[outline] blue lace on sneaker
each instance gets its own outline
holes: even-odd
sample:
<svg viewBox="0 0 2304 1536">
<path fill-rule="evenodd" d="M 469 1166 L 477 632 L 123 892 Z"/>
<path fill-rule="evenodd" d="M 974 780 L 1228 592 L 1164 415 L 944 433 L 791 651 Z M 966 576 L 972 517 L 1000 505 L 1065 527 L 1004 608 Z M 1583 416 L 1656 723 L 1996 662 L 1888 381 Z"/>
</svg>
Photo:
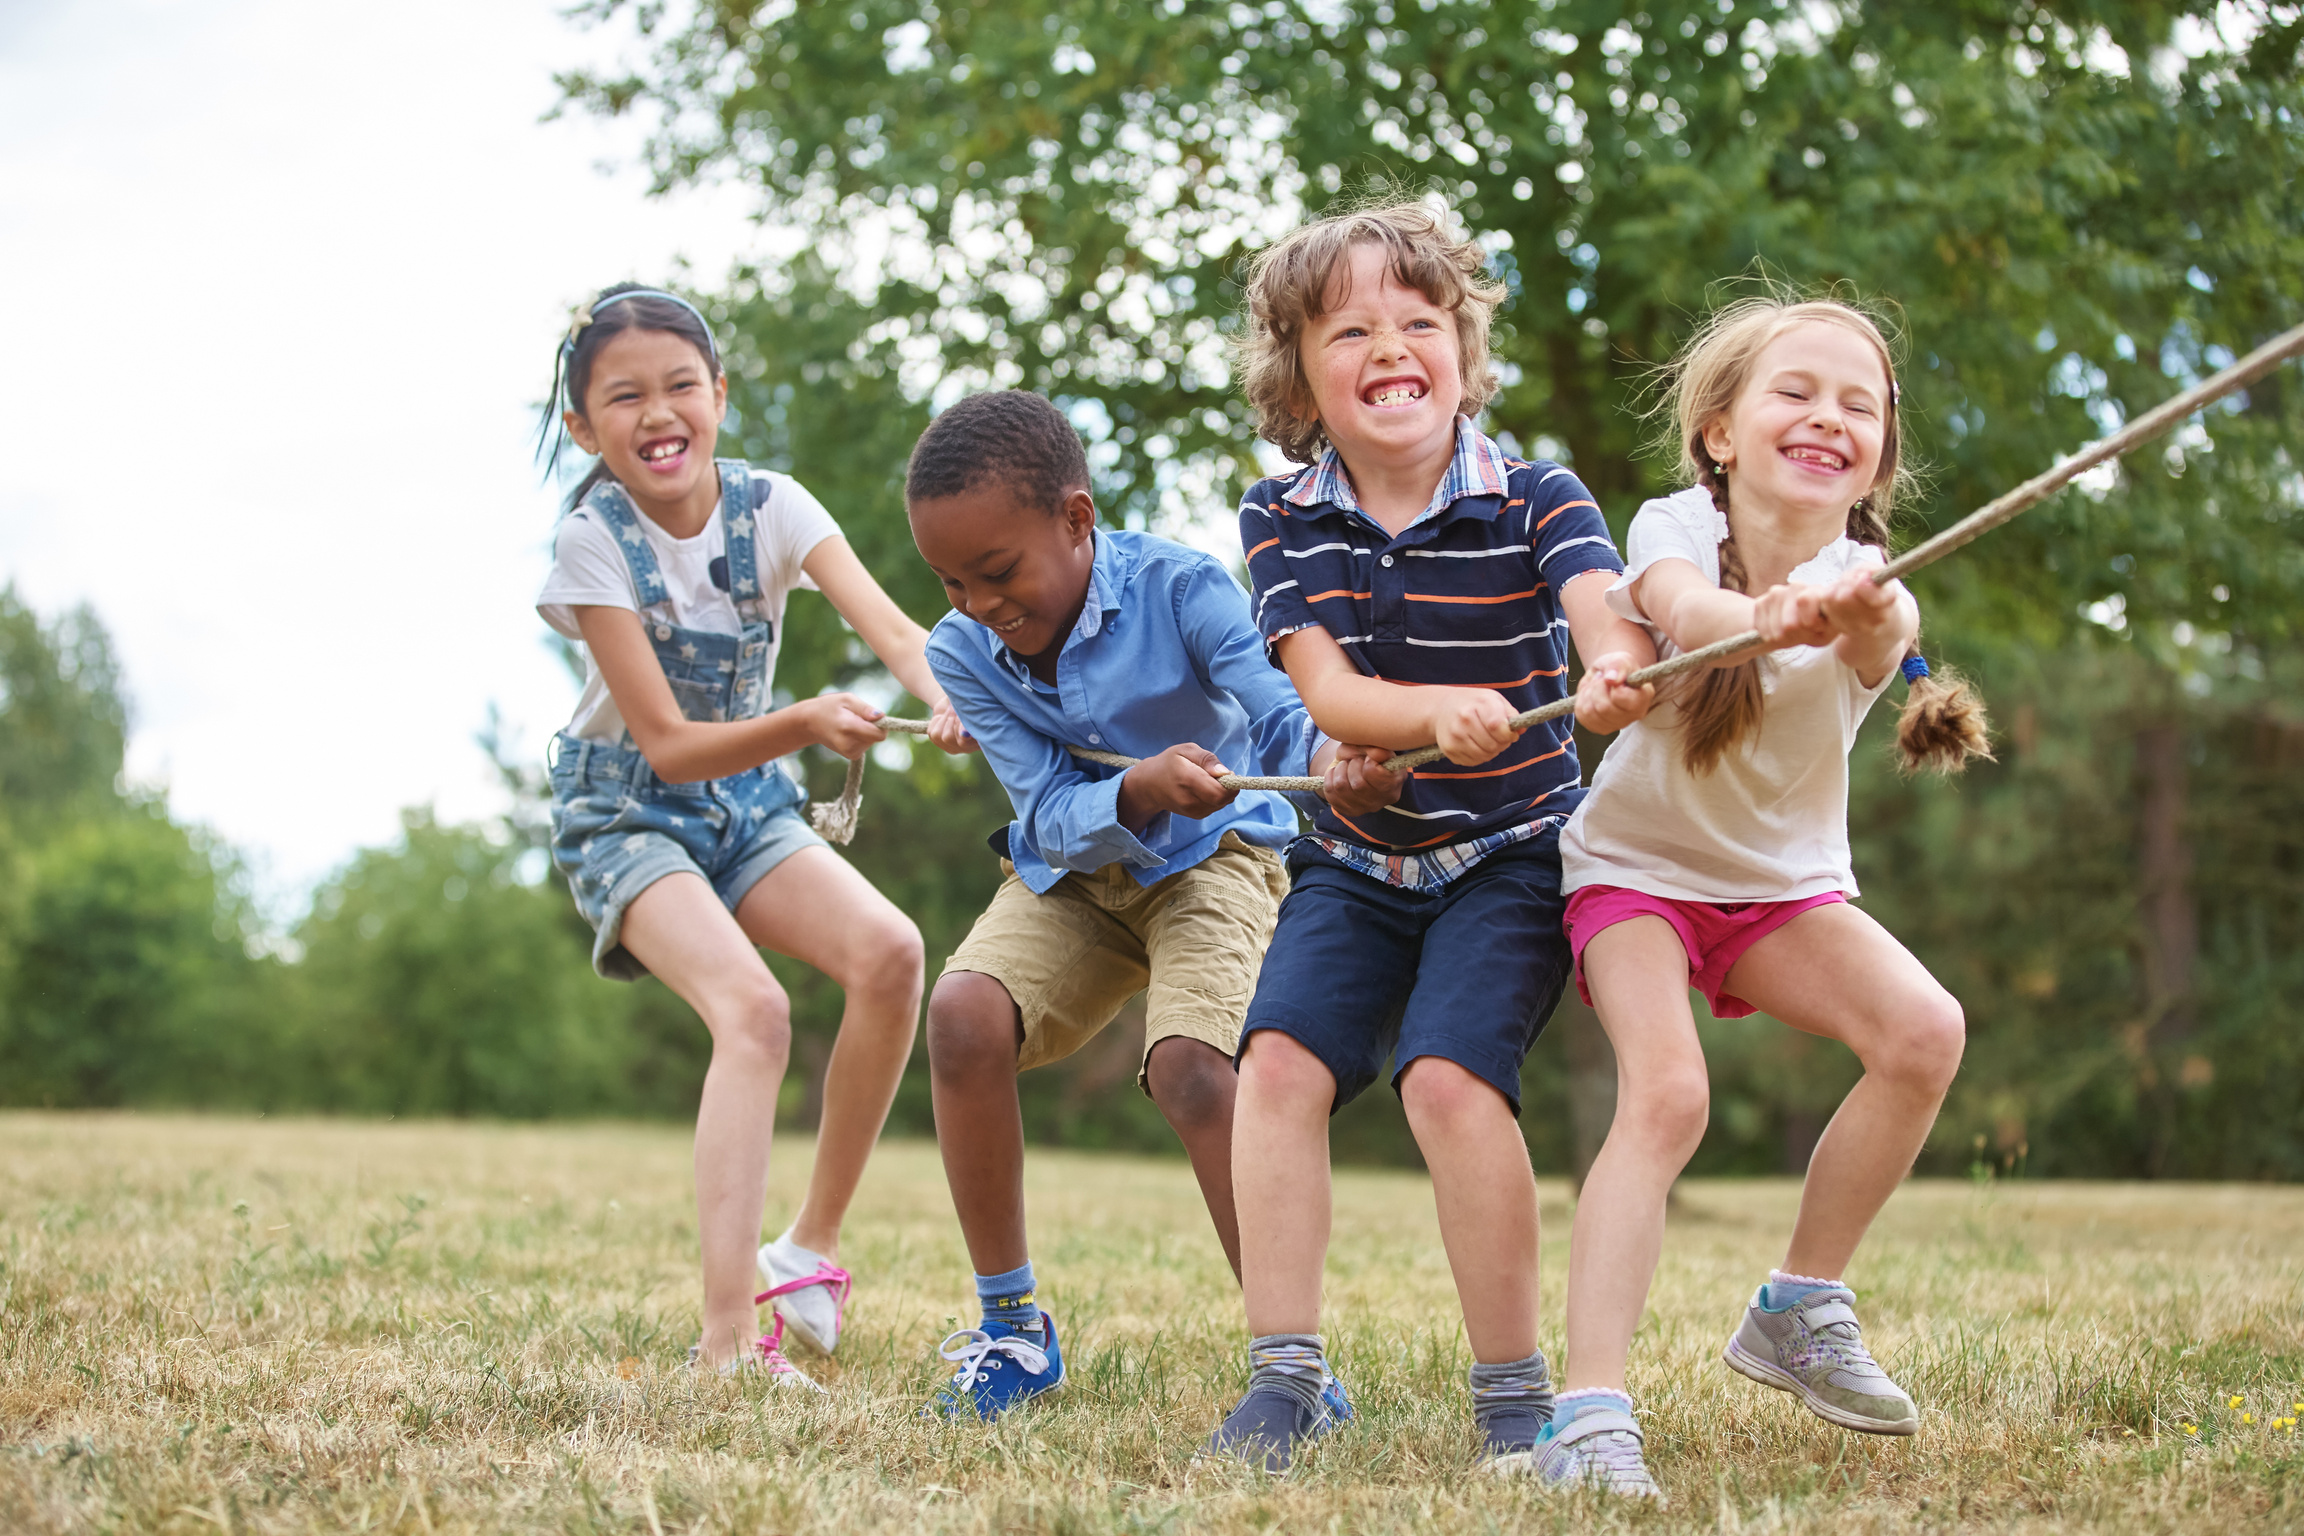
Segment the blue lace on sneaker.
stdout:
<svg viewBox="0 0 2304 1536">
<path fill-rule="evenodd" d="M 1041 1340 L 1037 1342 L 1009 1325 L 998 1323 L 952 1332 L 939 1347 L 940 1356 L 960 1367 L 952 1378 L 940 1389 L 925 1412 L 931 1416 L 954 1416 L 969 1412 L 989 1421 L 1024 1401 L 1052 1390 L 1062 1383 L 1064 1367 L 1052 1315 L 1041 1312 Z"/>
</svg>

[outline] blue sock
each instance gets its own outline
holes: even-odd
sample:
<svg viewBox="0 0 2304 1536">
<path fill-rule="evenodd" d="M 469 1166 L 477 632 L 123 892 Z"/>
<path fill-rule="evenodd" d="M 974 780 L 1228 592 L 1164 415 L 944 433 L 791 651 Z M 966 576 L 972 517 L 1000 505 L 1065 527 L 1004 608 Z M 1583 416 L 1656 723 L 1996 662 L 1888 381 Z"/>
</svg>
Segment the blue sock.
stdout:
<svg viewBox="0 0 2304 1536">
<path fill-rule="evenodd" d="M 1771 1272 L 1770 1280 L 1763 1288 L 1762 1308 L 1772 1313 L 1783 1311 L 1808 1295 L 1820 1290 L 1839 1288 L 1840 1281 L 1797 1275 L 1778 1270 Z"/>
<path fill-rule="evenodd" d="M 983 1323 L 986 1327 L 998 1323 L 1014 1331 L 1038 1337 L 1042 1331 L 1033 1266 L 1028 1262 L 1016 1269 L 999 1275 L 975 1275 L 976 1288 L 983 1310 Z"/>
<path fill-rule="evenodd" d="M 1629 1394 L 1603 1388 L 1581 1388 L 1559 1393 L 1553 1405 L 1552 1416 L 1542 1437 L 1548 1440 L 1585 1410 L 1614 1409 L 1629 1415 L 1634 1410 Z"/>
</svg>

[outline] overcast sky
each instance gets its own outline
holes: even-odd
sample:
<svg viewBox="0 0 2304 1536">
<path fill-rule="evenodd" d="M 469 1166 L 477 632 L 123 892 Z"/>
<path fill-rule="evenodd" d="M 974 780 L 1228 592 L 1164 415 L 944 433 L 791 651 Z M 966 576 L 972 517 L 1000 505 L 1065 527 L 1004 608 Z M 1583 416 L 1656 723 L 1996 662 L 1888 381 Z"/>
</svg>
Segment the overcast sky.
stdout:
<svg viewBox="0 0 2304 1536">
<path fill-rule="evenodd" d="M 565 0 L 409 1 L 356 7 L 262 0 L 0 0 L 0 293 L 6 296 L 0 410 L 18 447 L 0 458 L 0 574 L 45 613 L 88 601 L 115 635 L 133 699 L 130 771 L 251 855 L 275 912 L 357 847 L 391 840 L 400 807 L 432 801 L 446 817 L 480 816 L 502 803 L 472 738 L 494 700 L 536 755 L 575 697 L 532 609 L 555 510 L 528 456 L 534 416 L 571 303 L 617 278 L 667 279 L 679 254 L 712 280 L 753 240 L 744 200 L 728 190 L 651 202 L 636 171 L 601 174 L 603 160 L 631 161 L 635 140 L 581 117 L 545 124 L 553 71 L 602 54 L 610 44 L 559 19 Z"/>
</svg>

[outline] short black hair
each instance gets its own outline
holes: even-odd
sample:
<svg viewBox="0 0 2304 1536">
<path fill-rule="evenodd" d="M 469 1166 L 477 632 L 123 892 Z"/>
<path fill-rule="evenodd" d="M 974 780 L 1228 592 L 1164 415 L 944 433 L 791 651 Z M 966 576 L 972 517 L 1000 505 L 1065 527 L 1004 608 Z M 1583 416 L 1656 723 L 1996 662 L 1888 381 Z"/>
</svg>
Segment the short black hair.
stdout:
<svg viewBox="0 0 2304 1536">
<path fill-rule="evenodd" d="M 1022 500 L 1054 514 L 1061 510 L 1068 490 L 1088 485 L 1088 468 L 1080 434 L 1058 408 L 1041 394 L 1014 389 L 980 393 L 961 399 L 932 420 L 910 455 L 905 486 L 907 503 L 961 495 L 988 479 L 1006 482 Z"/>
</svg>

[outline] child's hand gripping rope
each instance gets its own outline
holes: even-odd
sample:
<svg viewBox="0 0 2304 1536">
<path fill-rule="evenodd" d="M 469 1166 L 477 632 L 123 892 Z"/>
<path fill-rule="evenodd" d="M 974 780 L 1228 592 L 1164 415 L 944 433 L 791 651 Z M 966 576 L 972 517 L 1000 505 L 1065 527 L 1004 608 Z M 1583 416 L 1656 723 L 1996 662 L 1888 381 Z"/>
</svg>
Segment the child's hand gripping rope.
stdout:
<svg viewBox="0 0 2304 1536">
<path fill-rule="evenodd" d="M 2135 419 L 1872 572 L 1867 579 L 1882 587 L 1941 559 L 2040 503 L 2083 473 L 2169 431 L 2183 419 L 2304 353 L 2304 324 L 2279 335 L 2225 369 Z M 1650 665 L 1617 680 L 1602 671 L 1611 658 L 1598 658 L 1586 675 L 1585 685 L 1600 677 L 1600 697 L 1591 702 L 1626 709 L 1630 692 L 1769 644 L 1759 630 L 1751 630 Z M 820 835 L 842 844 L 852 838 L 860 796 L 862 757 L 853 759 L 840 800 L 811 804 L 811 819 Z M 1225 774 L 1216 781 L 1227 789 L 1325 794 L 1327 779 L 1307 776 L 1260 777 Z M 1506 724 L 1514 732 L 1576 712 L 1586 701 L 1587 686 L 1580 685 L 1577 694 L 1512 716 Z M 1382 765 L 1396 776 L 1448 755 L 1436 745 L 1393 756 Z M 1132 768 L 1139 759 L 1072 746 L 1067 749 L 1082 760 Z M 885 730 L 930 735 L 930 722 L 884 717 L 877 722 Z M 1609 716 L 1586 709 L 1588 722 L 1600 730 Z M 1362 766 L 1351 771 L 1365 778 L 1372 769 Z"/>
</svg>

